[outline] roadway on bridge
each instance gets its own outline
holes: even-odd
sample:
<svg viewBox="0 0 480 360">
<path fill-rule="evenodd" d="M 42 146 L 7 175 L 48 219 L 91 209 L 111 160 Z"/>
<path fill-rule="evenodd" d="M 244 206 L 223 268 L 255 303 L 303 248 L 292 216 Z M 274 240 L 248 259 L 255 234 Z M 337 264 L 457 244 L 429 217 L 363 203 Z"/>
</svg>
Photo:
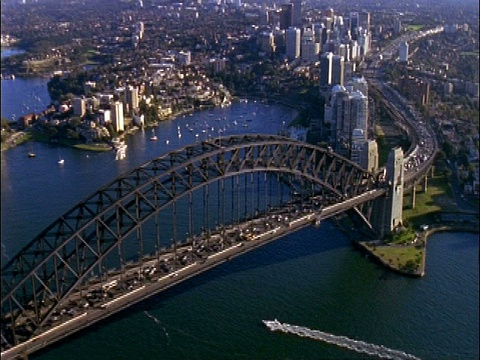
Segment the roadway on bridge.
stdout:
<svg viewBox="0 0 480 360">
<path fill-rule="evenodd" d="M 229 260 L 307 226 L 314 224 L 360 204 L 374 199 L 385 194 L 386 189 L 374 189 L 353 198 L 322 207 L 319 199 L 313 198 L 311 202 L 291 205 L 272 212 L 263 217 L 246 221 L 236 226 L 230 226 L 206 237 L 200 236 L 180 245 L 176 248 L 141 263 L 131 264 L 122 272 L 103 279 L 98 279 L 67 298 L 43 332 L 1 354 L 3 360 L 10 359 L 34 352 L 95 323 L 144 299 Z"/>
</svg>

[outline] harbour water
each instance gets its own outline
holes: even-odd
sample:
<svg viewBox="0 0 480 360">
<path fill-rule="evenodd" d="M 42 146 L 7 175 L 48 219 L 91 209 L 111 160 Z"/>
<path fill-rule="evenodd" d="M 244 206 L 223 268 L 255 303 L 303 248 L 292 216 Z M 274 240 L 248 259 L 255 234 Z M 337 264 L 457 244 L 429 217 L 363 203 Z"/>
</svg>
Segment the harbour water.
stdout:
<svg viewBox="0 0 480 360">
<path fill-rule="evenodd" d="M 346 237 L 330 222 L 325 222 L 317 229 L 312 227 L 288 236 L 185 282 L 120 313 L 30 358 L 35 359 L 287 359 L 358 359 L 366 356 L 337 346 L 268 330 L 262 323 L 262 319 L 274 319 L 403 351 L 423 359 L 478 359 L 479 315 L 478 238 L 476 234 L 456 233 L 433 234 L 428 243 L 425 279 L 405 278 L 388 272 L 361 256 L 351 245 Z M 90 194 L 120 174 L 167 151 L 210 135 L 250 132 L 275 133 L 296 114 L 292 109 L 250 101 L 161 123 L 155 130 L 159 140 L 150 142 L 151 130 L 141 131 L 127 137 L 127 157 L 115 162 L 112 153 L 93 153 L 35 143 L 36 159 L 27 158 L 28 144 L 1 153 L 1 238 L 3 263 L 55 219 Z M 13 97 L 9 106 L 18 114 L 21 110 L 30 80 L 34 86 L 36 80 L 30 79 L 25 82 L 26 90 Z M 4 111 L 4 86 L 12 93 L 16 80 L 2 83 L 2 115 Z M 63 166 L 58 165 L 59 156 L 66 160 Z M 248 127 L 241 126 L 248 119 Z M 178 137 L 179 125 L 182 136 Z"/>
</svg>

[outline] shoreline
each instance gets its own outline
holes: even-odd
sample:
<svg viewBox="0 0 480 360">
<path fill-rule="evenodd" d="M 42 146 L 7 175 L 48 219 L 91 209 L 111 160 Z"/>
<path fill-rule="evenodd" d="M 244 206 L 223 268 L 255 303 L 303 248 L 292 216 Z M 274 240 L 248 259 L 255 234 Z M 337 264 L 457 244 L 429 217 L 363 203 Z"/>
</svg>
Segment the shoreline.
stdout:
<svg viewBox="0 0 480 360">
<path fill-rule="evenodd" d="M 243 96 L 239 96 L 235 95 L 230 98 L 227 105 L 223 105 L 223 104 L 206 108 L 193 109 L 189 108 L 184 109 L 172 114 L 167 118 L 160 120 L 154 124 L 144 125 L 145 128 L 156 127 L 158 126 L 160 122 L 169 121 L 174 121 L 183 116 L 190 114 L 198 113 L 210 109 L 216 109 L 232 105 L 237 102 L 242 102 L 243 99 L 261 101 L 271 104 L 289 107 L 299 111 L 297 106 L 271 98 L 261 98 L 247 95 Z M 26 142 L 49 142 L 36 139 L 22 139 L 22 141 L 17 141 L 17 138 L 21 135 L 24 137 L 28 131 L 22 130 L 17 130 L 10 137 L 3 142 L 0 151 L 2 152 L 13 148 Z M 106 145 L 91 146 L 87 144 L 80 143 L 71 145 L 63 142 L 59 142 L 60 145 L 83 151 L 94 151 L 103 152 L 108 150 Z M 134 126 L 126 130 L 120 135 L 118 137 L 123 140 L 125 137 L 134 133 L 141 128 L 137 126 Z M 298 112 L 287 126 L 287 128 L 298 118 L 299 114 Z M 109 143 L 103 143 L 107 145 Z"/>
<path fill-rule="evenodd" d="M 418 232 L 417 245 L 402 245 L 406 248 L 414 246 L 415 247 L 421 246 L 422 250 L 422 260 L 417 270 L 413 272 L 409 272 L 397 267 L 391 265 L 380 256 L 371 250 L 367 244 L 369 241 L 359 241 L 352 239 L 353 244 L 359 249 L 368 255 L 373 257 L 374 261 L 380 264 L 386 268 L 394 272 L 404 276 L 418 278 L 424 277 L 426 275 L 425 268 L 426 268 L 427 246 L 428 237 L 433 234 L 443 232 L 457 232 L 480 233 L 480 229 L 473 224 L 440 225 L 434 224 L 432 228 L 424 231 Z M 351 234 L 347 235 L 351 238 Z M 390 245 L 382 245 L 386 247 Z"/>
<path fill-rule="evenodd" d="M 358 232 L 353 232 L 345 222 L 344 219 L 336 217 L 332 219 L 335 223 L 338 229 L 344 233 L 351 241 L 353 246 L 363 254 L 368 259 L 372 260 L 386 269 L 403 276 L 417 278 L 425 277 L 426 258 L 427 256 L 426 249 L 428 237 L 433 234 L 441 232 L 457 232 L 480 233 L 480 230 L 478 224 L 470 223 L 466 223 L 446 225 L 435 223 L 430 225 L 429 230 L 417 231 L 417 237 L 414 243 L 405 245 L 393 245 L 397 247 L 406 249 L 415 247 L 421 249 L 422 253 L 422 257 L 419 266 L 414 272 L 410 272 L 398 267 L 394 266 L 387 261 L 371 249 L 369 243 L 376 241 L 379 241 L 379 244 L 374 246 L 377 248 L 382 246 L 389 247 L 392 245 L 382 243 L 378 240 L 358 240 Z"/>
</svg>

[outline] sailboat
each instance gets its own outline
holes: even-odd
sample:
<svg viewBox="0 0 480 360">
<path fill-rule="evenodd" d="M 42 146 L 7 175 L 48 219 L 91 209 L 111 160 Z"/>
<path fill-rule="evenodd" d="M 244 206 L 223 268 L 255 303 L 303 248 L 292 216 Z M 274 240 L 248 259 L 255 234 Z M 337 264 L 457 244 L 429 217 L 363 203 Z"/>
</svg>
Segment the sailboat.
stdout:
<svg viewBox="0 0 480 360">
<path fill-rule="evenodd" d="M 151 141 L 155 141 L 158 140 L 158 139 L 154 131 L 154 129 L 152 129 L 152 136 L 150 138 Z"/>
</svg>

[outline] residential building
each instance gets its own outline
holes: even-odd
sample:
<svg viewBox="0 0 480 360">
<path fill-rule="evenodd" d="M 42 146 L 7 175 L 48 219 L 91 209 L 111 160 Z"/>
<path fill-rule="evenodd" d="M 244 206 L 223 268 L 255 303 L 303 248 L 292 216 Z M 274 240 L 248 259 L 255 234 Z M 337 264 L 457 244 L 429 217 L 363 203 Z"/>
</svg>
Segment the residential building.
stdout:
<svg viewBox="0 0 480 360">
<path fill-rule="evenodd" d="M 75 116 L 79 116 L 81 117 L 85 115 L 86 113 L 86 101 L 84 97 L 77 97 L 73 99 L 73 113 Z"/>
<path fill-rule="evenodd" d="M 112 121 L 114 129 L 117 132 L 123 132 L 125 129 L 125 122 L 122 102 L 118 101 L 117 101 L 112 104 L 111 109 L 112 117 Z"/>
</svg>

